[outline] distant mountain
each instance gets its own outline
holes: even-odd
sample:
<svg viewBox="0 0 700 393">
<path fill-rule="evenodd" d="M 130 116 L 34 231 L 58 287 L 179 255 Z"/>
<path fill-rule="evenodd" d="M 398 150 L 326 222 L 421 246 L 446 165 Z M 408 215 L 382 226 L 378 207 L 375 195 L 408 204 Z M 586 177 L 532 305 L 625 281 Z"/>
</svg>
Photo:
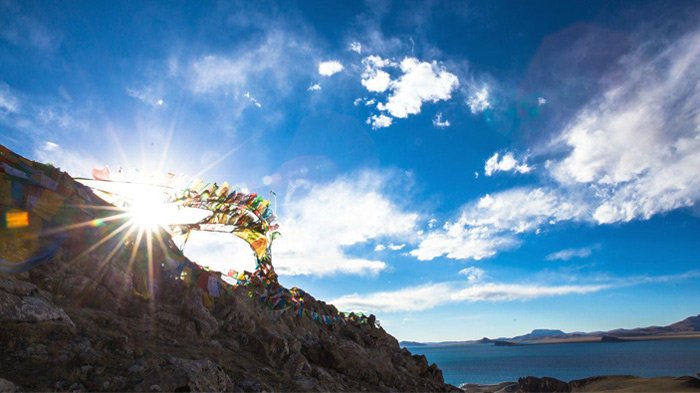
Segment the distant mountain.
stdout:
<svg viewBox="0 0 700 393">
<path fill-rule="evenodd" d="M 625 341 L 618 338 L 631 337 L 637 337 L 667 335 L 676 335 L 686 333 L 700 333 L 700 314 L 698 315 L 689 317 L 681 321 L 665 326 L 653 326 L 630 329 L 618 329 L 607 331 L 565 333 L 561 330 L 555 329 L 536 329 L 527 334 L 508 338 L 489 339 L 487 336 L 479 340 L 463 341 L 451 341 L 435 343 L 422 343 L 410 341 L 401 341 L 401 346 L 440 345 L 483 344 L 503 343 L 508 342 L 509 344 L 535 342 L 542 340 L 551 339 L 575 340 L 588 339 L 588 341 L 597 341 L 599 337 L 601 342 L 612 342 Z"/>
<path fill-rule="evenodd" d="M 567 335 L 566 333 L 560 330 L 552 329 L 534 329 L 531 333 L 511 338 L 511 340 L 530 340 L 543 338 L 548 337 L 559 337 Z"/>
<path fill-rule="evenodd" d="M 621 336 L 638 336 L 662 334 L 694 332 L 700 332 L 700 315 L 689 317 L 679 322 L 677 322 L 667 326 L 654 326 L 631 329 L 617 329 L 605 332 L 610 335 Z"/>
</svg>

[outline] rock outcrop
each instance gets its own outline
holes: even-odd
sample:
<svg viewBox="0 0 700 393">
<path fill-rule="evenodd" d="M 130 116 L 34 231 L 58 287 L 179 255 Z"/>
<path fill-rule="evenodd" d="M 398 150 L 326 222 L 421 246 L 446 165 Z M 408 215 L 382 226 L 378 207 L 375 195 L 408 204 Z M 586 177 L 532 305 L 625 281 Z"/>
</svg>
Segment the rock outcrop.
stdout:
<svg viewBox="0 0 700 393">
<path fill-rule="evenodd" d="M 115 220 L 99 225 L 81 225 L 64 231 L 61 245 L 48 261 L 22 273 L 0 275 L 0 391 L 389 391 L 454 391 L 455 387 L 444 383 L 441 371 L 422 356 L 414 356 L 375 323 L 323 323 L 298 315 L 289 309 L 278 310 L 267 308 L 245 287 L 236 287 L 225 297 L 211 299 L 199 288 L 177 279 L 168 263 L 168 254 L 180 252 L 170 244 L 164 232 L 153 235 L 166 240 L 153 247 L 150 271 L 143 271 L 132 267 L 133 255 L 146 252 L 146 248 L 135 243 L 136 234 L 125 231 L 114 237 L 122 245 L 113 248 L 115 241 L 99 242 L 123 224 L 123 220 Z M 336 311 L 333 307 L 306 295 L 303 300 L 310 309 Z M 12 250 L 17 241 L 4 233 L 0 250 Z M 66 176 L 63 181 L 74 181 Z"/>
</svg>

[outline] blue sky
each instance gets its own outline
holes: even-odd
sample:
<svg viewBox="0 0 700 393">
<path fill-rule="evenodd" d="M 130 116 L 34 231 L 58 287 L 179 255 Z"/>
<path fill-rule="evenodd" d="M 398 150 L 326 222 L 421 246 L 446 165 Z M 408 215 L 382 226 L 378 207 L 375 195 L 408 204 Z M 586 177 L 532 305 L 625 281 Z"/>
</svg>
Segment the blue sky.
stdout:
<svg viewBox="0 0 700 393">
<path fill-rule="evenodd" d="M 700 234 L 700 46 L 699 13 L 694 2 L 305 2 L 78 2 L 66 3 L 1 1 L 0 6 L 0 142 L 23 155 L 57 165 L 75 176 L 88 175 L 94 166 L 167 171 L 219 182 L 227 181 L 266 196 L 274 189 L 282 236 L 273 247 L 274 264 L 285 286 L 296 285 L 344 309 L 374 312 L 385 328 L 400 339 L 439 341 L 517 335 L 538 327 L 585 331 L 670 323 L 699 312 L 700 294 L 697 239 Z M 194 258 L 223 268 L 241 249 L 234 238 L 202 236 L 185 249 Z"/>
</svg>

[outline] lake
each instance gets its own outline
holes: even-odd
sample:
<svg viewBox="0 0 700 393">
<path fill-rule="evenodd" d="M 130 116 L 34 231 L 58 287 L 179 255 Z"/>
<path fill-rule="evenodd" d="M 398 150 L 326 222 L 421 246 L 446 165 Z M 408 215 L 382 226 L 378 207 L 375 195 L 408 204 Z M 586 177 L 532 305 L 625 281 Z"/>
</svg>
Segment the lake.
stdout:
<svg viewBox="0 0 700 393">
<path fill-rule="evenodd" d="M 695 375 L 700 372 L 700 339 L 694 340 L 663 340 L 611 343 L 585 343 L 545 344 L 514 346 L 495 346 L 491 344 L 474 344 L 447 346 L 406 346 L 414 354 L 424 354 L 430 363 L 436 363 L 443 372 L 446 382 L 458 386 L 464 383 L 493 384 L 506 381 L 515 381 L 522 376 L 547 376 L 566 381 L 601 375 L 633 375 L 645 377 Z"/>
</svg>

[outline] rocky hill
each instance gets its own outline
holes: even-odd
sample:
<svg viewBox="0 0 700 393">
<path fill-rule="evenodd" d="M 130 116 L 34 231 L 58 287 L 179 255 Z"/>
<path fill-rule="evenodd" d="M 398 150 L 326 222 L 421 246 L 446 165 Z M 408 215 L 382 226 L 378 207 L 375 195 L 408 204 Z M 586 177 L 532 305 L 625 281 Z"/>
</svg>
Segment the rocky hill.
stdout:
<svg viewBox="0 0 700 393">
<path fill-rule="evenodd" d="M 334 307 L 316 299 L 302 291 L 304 304 L 314 318 L 288 307 L 273 307 L 262 301 L 259 288 L 248 286 L 223 287 L 217 296 L 182 278 L 177 262 L 186 259 L 163 232 L 153 234 L 156 246 L 148 247 L 138 243 L 137 234 L 124 228 L 124 219 L 106 220 L 104 214 L 110 207 L 58 169 L 24 160 L 1 148 L 0 198 L 6 223 L 0 233 L 0 348 L 0 391 L 36 391 L 451 391 L 457 388 L 444 383 L 441 371 L 422 356 L 412 355 L 370 317 L 363 319 L 323 318 L 338 314 Z M 52 209 L 55 196 L 44 192 L 42 183 L 61 196 L 61 208 Z M 15 272 L 11 267 L 22 261 L 32 264 L 25 272 Z M 195 266 L 189 274 L 214 275 Z"/>
</svg>

